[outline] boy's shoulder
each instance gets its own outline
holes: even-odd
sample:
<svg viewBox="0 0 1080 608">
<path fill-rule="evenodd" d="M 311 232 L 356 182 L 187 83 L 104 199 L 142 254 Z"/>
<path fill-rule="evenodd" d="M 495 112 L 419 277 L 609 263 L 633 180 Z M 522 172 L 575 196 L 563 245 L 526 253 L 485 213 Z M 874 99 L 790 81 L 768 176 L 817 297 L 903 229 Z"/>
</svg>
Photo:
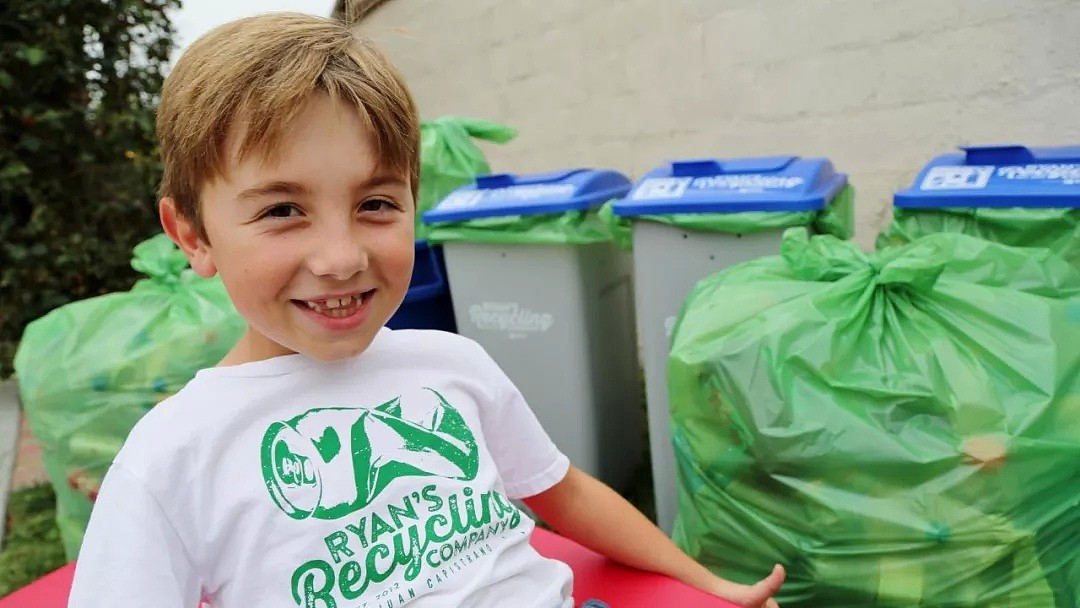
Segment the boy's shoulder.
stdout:
<svg viewBox="0 0 1080 608">
<path fill-rule="evenodd" d="M 440 345 L 454 349 L 482 350 L 481 346 L 475 341 L 462 335 L 441 330 L 427 329 L 400 329 L 394 330 L 384 329 L 378 336 L 378 342 L 399 346 L 406 346 L 420 344 Z"/>
<path fill-rule="evenodd" d="M 201 435 L 199 429 L 207 423 L 209 418 L 217 408 L 215 404 L 219 402 L 201 372 L 177 392 L 158 403 L 141 418 L 131 430 L 117 459 L 141 461 L 174 454 Z"/>
<path fill-rule="evenodd" d="M 457 334 L 438 330 L 421 330 L 405 329 L 403 330 L 385 330 L 373 346 L 371 354 L 377 357 L 384 356 L 388 358 L 405 357 L 412 361 L 423 361 L 429 364 L 465 366 L 487 365 L 493 361 L 484 348 L 474 340 Z"/>
<path fill-rule="evenodd" d="M 441 330 L 429 329 L 392 329 L 384 328 L 377 336 L 372 346 L 388 345 L 400 346 L 418 343 L 439 344 L 451 347 L 464 348 L 480 348 L 479 344 L 473 340 L 462 335 Z"/>
</svg>

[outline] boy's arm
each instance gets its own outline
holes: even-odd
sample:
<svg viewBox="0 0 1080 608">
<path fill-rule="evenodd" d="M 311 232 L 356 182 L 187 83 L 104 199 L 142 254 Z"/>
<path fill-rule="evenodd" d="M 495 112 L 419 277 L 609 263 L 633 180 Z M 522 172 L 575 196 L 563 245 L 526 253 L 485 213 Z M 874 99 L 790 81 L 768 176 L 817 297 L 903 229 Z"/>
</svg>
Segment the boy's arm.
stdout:
<svg viewBox="0 0 1080 608">
<path fill-rule="evenodd" d="M 628 502 L 604 484 L 572 466 L 563 480 L 540 494 L 523 499 L 524 503 L 543 520 L 565 536 L 618 562 L 634 568 L 665 574 L 704 591 L 753 608 L 777 606 L 771 598 L 784 580 L 784 569 L 777 565 L 769 576 L 753 586 L 737 584 L 716 576 L 682 552 L 665 534 Z"/>
<path fill-rule="evenodd" d="M 74 608 L 192 608 L 197 607 L 200 593 L 198 579 L 187 550 L 158 504 L 141 483 L 119 465 L 114 465 L 107 475 L 97 499 L 87 531 L 81 547 L 68 606 Z"/>
</svg>

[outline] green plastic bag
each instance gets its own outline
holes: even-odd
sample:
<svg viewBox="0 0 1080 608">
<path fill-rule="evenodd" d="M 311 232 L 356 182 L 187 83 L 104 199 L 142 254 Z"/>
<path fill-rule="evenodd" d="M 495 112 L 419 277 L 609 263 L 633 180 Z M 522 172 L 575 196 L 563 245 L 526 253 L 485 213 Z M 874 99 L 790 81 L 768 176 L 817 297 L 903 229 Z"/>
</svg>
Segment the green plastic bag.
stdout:
<svg viewBox="0 0 1080 608">
<path fill-rule="evenodd" d="M 421 166 L 416 218 L 416 240 L 427 239 L 429 227 L 422 223 L 422 215 L 433 208 L 445 197 L 457 188 L 470 182 L 478 175 L 490 173 L 490 168 L 483 153 L 473 140 L 478 139 L 498 143 L 508 142 L 518 134 L 515 129 L 484 120 L 448 116 L 421 122 Z"/>
<path fill-rule="evenodd" d="M 429 225 L 429 238 L 431 242 L 442 243 L 450 241 L 497 244 L 582 245 L 613 240 L 612 228 L 601 219 L 596 210 L 588 211 L 573 211 L 556 214 L 542 214 L 480 218 L 458 222 L 448 222 Z"/>
<path fill-rule="evenodd" d="M 611 201 L 600 210 L 600 217 L 610 228 L 617 243 L 624 249 L 632 248 L 632 221 L 651 221 L 675 226 L 689 231 L 746 234 L 789 228 L 811 226 L 820 234 L 830 234 L 842 239 L 850 239 L 854 234 L 854 188 L 848 184 L 819 212 L 755 212 L 647 215 L 630 218 L 614 215 Z"/>
<path fill-rule="evenodd" d="M 21 398 L 32 432 L 42 447 L 45 468 L 57 495 L 59 528 L 69 560 L 76 558 L 97 491 L 110 464 L 137 421 L 156 404 L 184 386 L 199 369 L 215 365 L 237 341 L 247 325 L 233 307 L 219 278 L 203 279 L 187 268 L 186 258 L 163 233 L 136 246 L 131 266 L 147 275 L 128 292 L 110 294 L 62 306 L 27 326 L 14 361 Z"/>
<path fill-rule="evenodd" d="M 923 236 L 942 232 L 966 234 L 1010 246 L 1049 249 L 1074 264 L 1080 265 L 1080 209 L 1052 208 L 964 208 L 916 209 L 894 208 L 894 221 L 878 236 L 876 245 L 879 249 L 908 243 Z"/>
<path fill-rule="evenodd" d="M 684 550 L 719 574 L 749 583 L 778 562 L 788 564 L 789 577 L 778 599 L 784 607 L 975 606 L 982 608 L 1074 608 L 1080 605 L 1080 298 L 1074 282 L 1079 270 L 1050 255 L 1034 261 L 1029 252 L 958 234 L 937 234 L 869 256 L 848 242 L 794 228 L 785 234 L 781 255 L 739 265 L 701 281 L 687 299 L 674 333 L 669 368 L 672 430 L 679 475 L 679 510 L 673 537 Z"/>
</svg>

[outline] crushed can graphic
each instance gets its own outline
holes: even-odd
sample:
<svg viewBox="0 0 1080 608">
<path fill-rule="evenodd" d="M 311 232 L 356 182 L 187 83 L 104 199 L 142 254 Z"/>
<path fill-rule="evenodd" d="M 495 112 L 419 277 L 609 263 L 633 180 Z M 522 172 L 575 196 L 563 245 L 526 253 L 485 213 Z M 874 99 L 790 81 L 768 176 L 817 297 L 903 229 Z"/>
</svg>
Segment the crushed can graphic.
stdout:
<svg viewBox="0 0 1080 608">
<path fill-rule="evenodd" d="M 457 480 L 473 480 L 478 472 L 479 458 L 476 440 L 462 417 L 438 391 L 427 389 L 435 404 L 425 408 L 420 419 L 411 419 L 403 413 L 401 398 L 395 398 L 374 408 L 338 407 L 315 408 L 287 421 L 272 423 L 263 436 L 261 459 L 263 477 L 271 498 L 282 511 L 294 519 L 314 518 L 332 520 L 346 516 L 366 507 L 395 479 L 408 476 L 427 477 L 434 476 Z"/>
</svg>

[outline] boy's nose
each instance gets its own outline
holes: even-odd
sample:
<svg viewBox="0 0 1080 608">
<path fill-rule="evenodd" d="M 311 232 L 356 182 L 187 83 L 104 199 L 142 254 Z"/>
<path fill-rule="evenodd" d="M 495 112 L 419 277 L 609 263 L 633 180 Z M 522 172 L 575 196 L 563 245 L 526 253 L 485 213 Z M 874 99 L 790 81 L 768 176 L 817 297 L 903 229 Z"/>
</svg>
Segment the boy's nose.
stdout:
<svg viewBox="0 0 1080 608">
<path fill-rule="evenodd" d="M 341 280 L 346 280 L 367 269 L 369 261 L 367 250 L 362 239 L 347 231 L 341 231 L 334 234 L 325 234 L 318 236 L 312 246 L 312 251 L 308 258 L 308 265 L 311 272 L 316 275 Z"/>
</svg>

